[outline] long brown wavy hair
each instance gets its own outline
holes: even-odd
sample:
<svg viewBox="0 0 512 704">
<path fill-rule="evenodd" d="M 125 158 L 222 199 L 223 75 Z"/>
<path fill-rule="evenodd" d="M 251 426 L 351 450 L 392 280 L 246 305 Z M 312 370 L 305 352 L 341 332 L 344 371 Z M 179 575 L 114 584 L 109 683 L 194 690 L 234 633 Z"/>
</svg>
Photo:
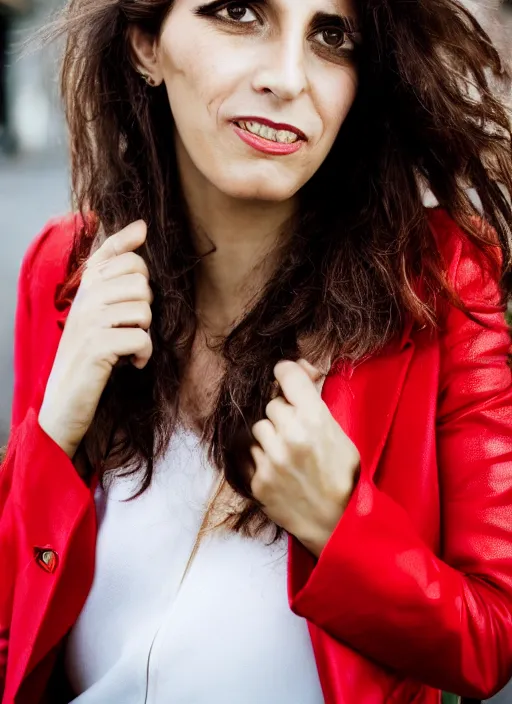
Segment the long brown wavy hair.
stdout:
<svg viewBox="0 0 512 704">
<path fill-rule="evenodd" d="M 495 88 L 495 80 L 507 89 L 509 78 L 493 42 L 472 15 L 455 0 L 357 0 L 364 45 L 358 59 L 360 82 L 357 98 L 325 163 L 301 192 L 301 214 L 282 251 L 278 273 L 268 281 L 254 305 L 224 339 L 219 350 L 227 364 L 214 407 L 204 424 L 211 460 L 246 504 L 232 522 L 233 529 L 253 532 L 266 524 L 266 517 L 251 496 L 243 458 L 247 458 L 251 426 L 262 417 L 271 394 L 274 365 L 283 358 L 298 359 L 300 342 L 308 339 L 308 360 L 315 364 L 322 355 L 334 360 L 357 360 L 376 353 L 403 331 L 405 324 L 436 327 L 439 295 L 461 306 L 449 284 L 422 199 L 425 185 L 483 254 L 493 241 L 488 228 L 479 227 L 467 189 L 470 185 L 480 198 L 484 221 L 492 227 L 503 252 L 503 288 L 505 293 L 511 261 L 511 207 L 505 192 L 512 193 L 512 137 L 509 115 Z M 142 217 L 148 225 L 148 240 L 141 252 L 149 267 L 153 292 L 153 357 L 142 372 L 125 363 L 115 368 L 82 446 L 90 468 L 102 476 L 124 467 L 141 474 L 140 492 L 148 488 L 156 460 L 162 455 L 177 424 L 181 382 L 195 334 L 194 268 L 198 263 L 181 197 L 175 158 L 171 111 L 164 87 L 148 88 L 134 68 L 127 29 L 134 24 L 157 36 L 173 0 L 71 0 L 58 27 L 67 36 L 61 82 L 70 133 L 73 190 L 77 208 L 89 225 L 76 231 L 67 280 L 55 295 L 60 309 L 70 304 L 99 225 L 107 236 Z"/>
</svg>

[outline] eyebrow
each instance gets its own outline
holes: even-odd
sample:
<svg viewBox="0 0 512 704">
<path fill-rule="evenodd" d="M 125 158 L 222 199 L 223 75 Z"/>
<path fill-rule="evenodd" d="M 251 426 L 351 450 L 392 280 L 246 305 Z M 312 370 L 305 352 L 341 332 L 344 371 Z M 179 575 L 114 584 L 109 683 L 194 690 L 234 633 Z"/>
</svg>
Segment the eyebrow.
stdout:
<svg viewBox="0 0 512 704">
<path fill-rule="evenodd" d="M 324 21 L 335 21 L 341 19 L 355 28 L 358 26 L 358 18 L 356 12 L 350 12 L 344 9 L 339 8 L 336 12 L 336 10 L 329 11 L 323 10 L 315 12 L 313 22 Z M 337 2 L 331 4 L 340 5 L 343 3 Z"/>
<path fill-rule="evenodd" d="M 337 25 L 342 29 L 354 32 L 358 32 L 358 23 L 356 17 L 339 13 L 332 13 L 320 11 L 313 16 L 312 23 L 314 26 Z"/>
<path fill-rule="evenodd" d="M 341 29 L 358 32 L 358 22 L 356 17 L 345 13 L 342 11 L 338 12 L 318 11 L 313 16 L 311 23 L 314 26 L 335 25 L 339 25 Z M 214 2 L 207 2 L 196 10 L 196 14 L 208 14 L 222 8 L 226 4 L 226 0 L 214 0 Z M 279 7 L 279 0 L 249 0 L 247 1 L 256 6 L 265 6 L 269 8 L 273 5 Z"/>
</svg>

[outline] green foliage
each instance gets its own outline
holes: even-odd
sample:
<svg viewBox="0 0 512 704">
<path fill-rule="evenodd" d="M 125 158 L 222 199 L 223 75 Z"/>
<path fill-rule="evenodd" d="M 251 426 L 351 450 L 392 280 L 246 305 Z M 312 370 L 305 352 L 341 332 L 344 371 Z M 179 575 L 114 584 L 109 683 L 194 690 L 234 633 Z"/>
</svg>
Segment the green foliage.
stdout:
<svg viewBox="0 0 512 704">
<path fill-rule="evenodd" d="M 442 704 L 459 704 L 460 702 L 460 698 L 456 695 L 444 692 L 442 698 Z"/>
</svg>

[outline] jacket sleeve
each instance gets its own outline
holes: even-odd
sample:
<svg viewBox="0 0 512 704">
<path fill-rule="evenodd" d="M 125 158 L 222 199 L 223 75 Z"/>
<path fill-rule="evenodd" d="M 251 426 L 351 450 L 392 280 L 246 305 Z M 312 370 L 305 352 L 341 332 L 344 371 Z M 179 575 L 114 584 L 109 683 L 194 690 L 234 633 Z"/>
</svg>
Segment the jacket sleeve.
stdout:
<svg viewBox="0 0 512 704">
<path fill-rule="evenodd" d="M 438 408 L 437 440 L 443 541 L 440 557 L 433 553 L 416 532 L 406 511 L 364 475 L 364 471 L 343 517 L 317 562 L 290 583 L 290 597 L 293 610 L 339 640 L 372 659 L 425 684 L 471 698 L 486 699 L 504 686 L 512 674 L 512 383 L 507 358 L 511 346 L 497 282 L 461 241 L 455 260 L 455 284 L 460 295 L 471 311 L 488 327 L 473 321 L 457 309 L 450 309 L 441 339 L 441 385 Z"/>
<path fill-rule="evenodd" d="M 0 588 L 0 700 L 5 679 L 9 634 L 9 629 L 14 583 L 15 565 L 13 507 L 9 497 L 12 480 L 14 447 L 16 443 L 17 429 L 27 410 L 31 375 L 30 370 L 30 356 L 33 352 L 30 331 L 30 308 L 28 296 L 28 277 L 27 272 L 30 266 L 31 255 L 28 251 L 23 260 L 18 281 L 17 304 L 15 317 L 14 368 L 15 374 L 12 413 L 12 420 L 7 452 L 0 469 L 0 558 L 2 566 Z"/>
<path fill-rule="evenodd" d="M 28 549 L 22 542 L 24 533 L 19 524 L 20 497 L 28 497 L 26 501 L 34 503 L 26 509 L 33 512 L 43 501 L 49 512 L 63 510 L 58 506 L 52 506 L 57 500 L 54 484 L 55 472 L 59 472 L 60 479 L 59 492 L 68 490 L 70 496 L 87 490 L 74 468 L 68 456 L 46 435 L 37 422 L 39 400 L 34 392 L 41 381 L 35 362 L 44 351 L 45 342 L 39 332 L 35 333 L 35 317 L 33 307 L 33 288 L 36 283 L 38 299 L 43 288 L 47 295 L 44 300 L 53 301 L 54 278 L 56 284 L 56 252 L 62 258 L 64 239 L 69 242 L 70 222 L 51 221 L 33 242 L 24 257 L 18 281 L 17 305 L 15 319 L 14 350 L 14 386 L 11 430 L 5 458 L 0 469 L 0 701 L 5 683 L 11 616 L 20 548 Z M 38 309 L 44 318 L 52 311 L 38 300 Z M 52 321 L 46 319 L 42 328 L 48 328 Z M 51 263 L 50 267 L 40 265 L 46 261 Z"/>
</svg>

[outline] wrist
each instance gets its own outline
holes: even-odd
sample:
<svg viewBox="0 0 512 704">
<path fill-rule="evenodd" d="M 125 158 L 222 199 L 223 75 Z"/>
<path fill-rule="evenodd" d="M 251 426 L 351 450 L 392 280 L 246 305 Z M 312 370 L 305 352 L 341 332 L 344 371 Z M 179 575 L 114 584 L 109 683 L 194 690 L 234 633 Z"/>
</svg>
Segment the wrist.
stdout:
<svg viewBox="0 0 512 704">
<path fill-rule="evenodd" d="M 342 518 L 353 492 L 354 486 L 352 485 L 349 492 L 343 492 L 343 497 L 323 505 L 321 514 L 317 516 L 316 521 L 311 521 L 306 525 L 302 526 L 298 531 L 293 533 L 297 538 L 314 556 L 318 558 L 333 534 Z"/>
<path fill-rule="evenodd" d="M 330 520 L 323 516 L 321 521 L 316 522 L 295 533 L 295 535 L 308 551 L 318 558 L 333 534 L 337 526 L 343 515 L 343 511 L 337 512 L 332 516 Z"/>
<path fill-rule="evenodd" d="M 62 424 L 53 422 L 55 421 L 46 413 L 44 407 L 39 411 L 38 420 L 39 425 L 45 434 L 59 446 L 68 456 L 72 460 L 79 446 L 75 445 L 68 440 L 63 432 L 59 431 L 59 427 L 62 428 Z"/>
<path fill-rule="evenodd" d="M 333 531 L 329 533 L 328 531 L 318 531 L 318 532 L 307 537 L 297 538 L 302 545 L 316 558 L 319 558 L 331 536 Z"/>
</svg>

